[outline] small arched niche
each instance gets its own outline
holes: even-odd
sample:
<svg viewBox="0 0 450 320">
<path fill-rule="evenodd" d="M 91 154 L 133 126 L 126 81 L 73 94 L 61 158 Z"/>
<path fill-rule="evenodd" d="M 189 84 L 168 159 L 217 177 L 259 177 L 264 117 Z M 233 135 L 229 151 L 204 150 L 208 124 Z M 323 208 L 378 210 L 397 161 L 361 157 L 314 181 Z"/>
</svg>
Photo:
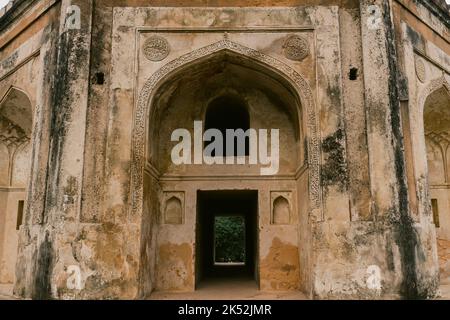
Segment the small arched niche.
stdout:
<svg viewBox="0 0 450 320">
<path fill-rule="evenodd" d="M 272 223 L 275 224 L 289 224 L 290 222 L 290 217 L 291 213 L 289 201 L 283 196 L 279 195 L 281 196 L 277 196 L 273 202 L 272 207 Z"/>
<path fill-rule="evenodd" d="M 174 196 L 171 196 L 166 202 L 164 213 L 164 223 L 167 224 L 182 224 L 183 222 L 183 204 L 182 204 L 180 199 Z"/>
</svg>

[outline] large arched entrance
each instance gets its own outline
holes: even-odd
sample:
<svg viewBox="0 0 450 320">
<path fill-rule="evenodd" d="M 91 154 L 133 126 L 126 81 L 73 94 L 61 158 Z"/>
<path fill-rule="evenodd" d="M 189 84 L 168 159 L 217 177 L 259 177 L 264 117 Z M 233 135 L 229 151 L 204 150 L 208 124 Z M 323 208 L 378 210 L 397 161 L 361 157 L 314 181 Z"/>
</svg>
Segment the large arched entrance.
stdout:
<svg viewBox="0 0 450 320">
<path fill-rule="evenodd" d="M 443 86 L 434 91 L 426 98 L 424 108 L 424 129 L 427 155 L 429 192 L 433 221 L 436 228 L 437 242 L 441 280 L 448 280 L 450 273 L 450 178 L 448 170 L 450 169 L 450 155 L 449 151 L 450 141 L 450 94 L 447 87 Z"/>
<path fill-rule="evenodd" d="M 191 291 L 199 288 L 203 279 L 220 276 L 231 277 L 249 275 L 257 286 L 264 290 L 298 290 L 306 285 L 299 280 L 304 277 L 307 262 L 300 259 L 309 247 L 299 240 L 299 231 L 307 232 L 307 227 L 299 228 L 300 220 L 307 222 L 309 214 L 320 210 L 320 196 L 318 192 L 318 149 L 315 112 L 309 87 L 297 72 L 276 60 L 269 64 L 272 58 L 228 41 L 222 41 L 171 62 L 149 79 L 141 92 L 135 117 L 132 172 L 132 213 L 139 213 L 142 207 L 142 250 L 141 263 L 142 295 L 148 294 L 152 291 Z M 266 140 L 257 138 L 258 148 L 267 147 L 265 158 L 258 150 L 257 159 L 269 159 L 274 153 L 272 137 L 276 136 L 274 129 L 279 131 L 279 158 L 273 175 L 261 174 L 263 168 L 273 165 L 273 161 L 251 163 L 252 153 L 251 135 L 241 149 L 233 149 L 229 155 L 224 147 L 223 163 L 210 161 L 201 152 L 210 144 L 202 140 L 204 131 L 214 127 L 220 132 L 229 129 L 254 129 L 257 135 L 266 134 Z M 243 217 L 246 251 L 241 261 L 230 261 L 234 267 L 224 270 L 226 261 L 217 261 L 214 233 L 214 221 L 223 216 Z M 173 149 L 180 141 L 189 139 L 189 145 L 182 156 L 191 162 L 173 163 Z M 172 136 L 175 129 L 182 129 L 183 135 Z M 145 162 L 145 171 L 138 167 Z M 269 145 L 262 146 L 261 141 L 266 141 Z"/>
<path fill-rule="evenodd" d="M 32 128 L 32 108 L 30 100 L 24 92 L 13 87 L 11 87 L 6 94 L 0 101 L 0 284 L 13 284 L 15 276 L 15 264 L 17 255 L 18 237 L 18 231 L 22 223 L 25 204 L 26 187 L 28 183 L 30 169 L 31 155 L 31 145 L 30 141 Z"/>
</svg>

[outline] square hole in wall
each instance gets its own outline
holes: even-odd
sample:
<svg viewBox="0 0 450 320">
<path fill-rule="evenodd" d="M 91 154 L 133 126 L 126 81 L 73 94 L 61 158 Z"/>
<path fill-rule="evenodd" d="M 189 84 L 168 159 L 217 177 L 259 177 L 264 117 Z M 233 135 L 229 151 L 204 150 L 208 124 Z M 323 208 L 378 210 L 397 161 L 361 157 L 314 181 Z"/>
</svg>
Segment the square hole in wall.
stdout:
<svg viewBox="0 0 450 320">
<path fill-rule="evenodd" d="M 17 219 L 16 226 L 16 230 L 19 230 L 21 225 L 22 225 L 23 220 L 24 206 L 24 200 L 19 200 L 18 202 Z"/>
</svg>

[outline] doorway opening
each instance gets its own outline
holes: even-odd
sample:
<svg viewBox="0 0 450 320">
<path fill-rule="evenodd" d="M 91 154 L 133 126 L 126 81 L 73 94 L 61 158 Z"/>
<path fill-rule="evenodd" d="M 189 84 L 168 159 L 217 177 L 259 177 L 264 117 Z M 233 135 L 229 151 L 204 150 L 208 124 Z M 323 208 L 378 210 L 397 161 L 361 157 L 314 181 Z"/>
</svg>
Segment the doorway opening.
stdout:
<svg viewBox="0 0 450 320">
<path fill-rule="evenodd" d="M 244 266 L 246 253 L 245 247 L 246 243 L 245 230 L 246 225 L 245 222 L 245 216 L 239 215 L 229 215 L 231 216 L 217 215 L 214 220 L 214 266 Z"/>
<path fill-rule="evenodd" d="M 218 282 L 250 281 L 256 286 L 258 281 L 257 244 L 258 238 L 257 234 L 258 226 L 257 214 L 258 192 L 253 190 L 226 190 L 222 191 L 197 191 L 196 256 L 196 288 Z"/>
</svg>

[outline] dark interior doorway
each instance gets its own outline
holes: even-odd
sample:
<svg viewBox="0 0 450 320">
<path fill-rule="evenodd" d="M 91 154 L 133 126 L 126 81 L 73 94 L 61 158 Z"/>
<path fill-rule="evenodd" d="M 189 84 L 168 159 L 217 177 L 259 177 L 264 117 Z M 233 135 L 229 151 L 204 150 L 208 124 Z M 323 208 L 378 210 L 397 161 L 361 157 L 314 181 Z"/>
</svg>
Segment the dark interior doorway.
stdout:
<svg viewBox="0 0 450 320">
<path fill-rule="evenodd" d="M 258 192 L 251 190 L 227 190 L 225 191 L 198 191 L 197 198 L 196 256 L 196 287 L 200 282 L 220 279 L 224 280 L 241 278 L 258 280 L 257 263 L 257 224 L 257 214 Z M 219 237 L 216 232 L 225 232 L 219 228 L 225 223 L 236 223 L 228 230 L 224 230 L 230 234 L 230 249 L 225 251 Z"/>
<path fill-rule="evenodd" d="M 223 148 L 221 156 L 249 156 L 249 137 L 245 138 L 245 145 L 243 150 L 238 150 L 238 145 L 234 143 L 234 150 L 227 150 L 227 146 L 228 142 L 226 133 L 227 129 L 242 129 L 245 133 L 250 127 L 250 116 L 244 102 L 239 98 L 232 96 L 220 96 L 209 103 L 205 118 L 205 131 L 209 129 L 218 129 L 222 134 L 225 140 L 223 142 Z M 205 142 L 205 147 L 212 142 Z M 210 155 L 217 156 L 214 152 Z"/>
</svg>

